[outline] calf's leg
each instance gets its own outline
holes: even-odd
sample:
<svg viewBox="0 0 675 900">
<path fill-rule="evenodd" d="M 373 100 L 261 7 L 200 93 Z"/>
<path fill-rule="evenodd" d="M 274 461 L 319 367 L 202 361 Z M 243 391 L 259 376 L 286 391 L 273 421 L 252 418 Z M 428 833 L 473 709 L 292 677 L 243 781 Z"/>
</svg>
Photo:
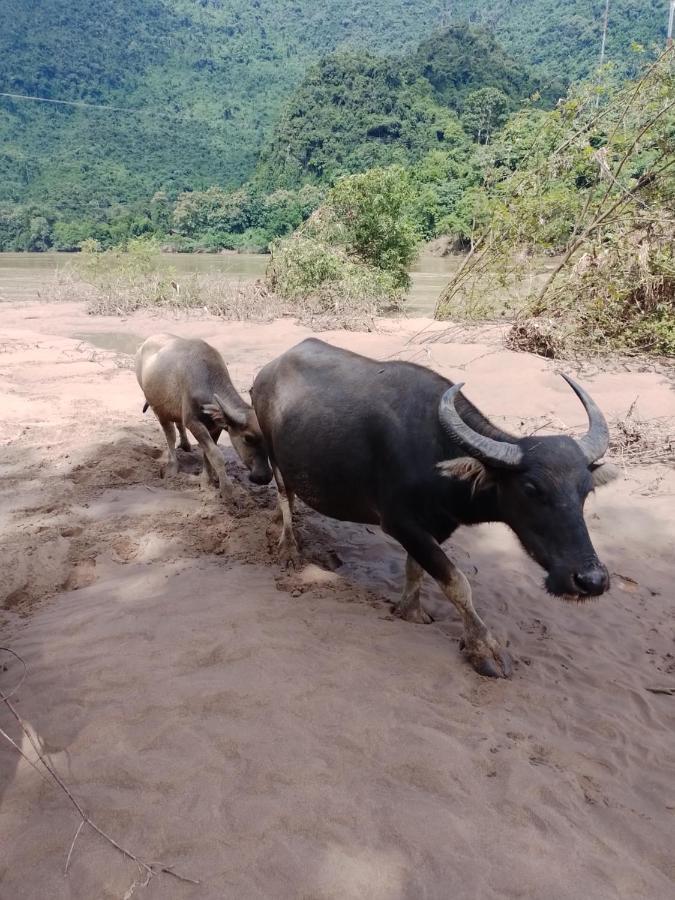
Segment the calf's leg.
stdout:
<svg viewBox="0 0 675 900">
<path fill-rule="evenodd" d="M 491 677 L 509 677 L 512 669 L 510 655 L 498 643 L 473 607 L 470 585 L 463 573 L 450 561 L 438 543 L 431 535 L 415 526 L 394 524 L 383 524 L 384 530 L 401 543 L 413 560 L 438 583 L 447 599 L 453 603 L 463 620 L 464 630 L 462 648 L 470 663 L 479 674 Z M 415 603 L 419 605 L 419 592 Z"/>
<path fill-rule="evenodd" d="M 180 448 L 184 451 L 189 453 L 192 449 L 187 436 L 185 427 L 182 422 L 177 424 L 180 440 Z"/>
<path fill-rule="evenodd" d="M 218 485 L 218 477 L 205 452 L 203 455 L 203 465 L 200 477 L 200 488 L 205 491 L 209 489 L 210 487 Z"/>
<path fill-rule="evenodd" d="M 203 466 L 201 474 L 200 486 L 202 490 L 206 490 L 211 486 L 218 485 L 218 477 L 216 472 L 211 464 L 207 455 L 203 453 Z M 215 444 L 217 444 L 221 433 L 221 429 L 216 428 L 208 430 Z"/>
<path fill-rule="evenodd" d="M 158 415 L 158 418 L 166 439 L 168 448 L 168 456 L 167 463 L 164 469 L 163 476 L 172 476 L 178 474 L 178 463 L 175 446 L 176 442 L 176 433 L 173 421 L 163 418 Z"/>
<path fill-rule="evenodd" d="M 228 500 L 234 499 L 235 492 L 232 484 L 227 474 L 224 461 L 208 429 L 198 420 L 193 419 L 185 423 L 203 450 L 205 469 L 207 460 L 217 475 L 221 497 Z"/>
</svg>

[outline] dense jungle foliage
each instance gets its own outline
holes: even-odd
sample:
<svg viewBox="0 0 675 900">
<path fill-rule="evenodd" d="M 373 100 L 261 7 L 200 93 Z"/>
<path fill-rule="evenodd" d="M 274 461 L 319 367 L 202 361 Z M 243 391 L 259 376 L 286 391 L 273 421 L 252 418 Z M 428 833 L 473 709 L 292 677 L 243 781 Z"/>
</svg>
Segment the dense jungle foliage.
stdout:
<svg viewBox="0 0 675 900">
<path fill-rule="evenodd" d="M 481 182 L 474 214 L 476 228 L 471 250 L 442 297 L 436 313 L 442 318 L 487 317 L 508 312 L 509 294 L 515 306 L 511 311 L 524 322 L 512 331 L 513 346 L 555 356 L 574 350 L 605 349 L 675 355 L 675 46 L 647 62 L 634 79 L 617 83 L 610 77 L 572 87 L 566 99 L 550 112 L 522 111 L 511 118 L 489 147 L 482 148 Z M 535 253 L 552 255 L 555 264 L 543 277 Z"/>
<path fill-rule="evenodd" d="M 482 3 L 475 0 L 453 0 L 449 5 L 453 20 L 464 20 L 491 30 L 516 59 L 525 59 L 546 79 L 560 78 L 568 83 L 586 78 L 598 62 L 605 6 L 604 0 L 495 0 Z M 665 41 L 668 9 L 667 0 L 610 0 L 607 40 L 606 59 L 613 61 L 622 77 L 634 75 L 638 67 L 631 46 L 637 43 L 651 50 L 654 44 L 663 45 Z"/>
<path fill-rule="evenodd" d="M 336 176 L 385 165 L 413 166 L 412 179 L 424 187 L 418 204 L 421 232 L 428 237 L 447 227 L 465 240 L 474 226 L 465 195 L 478 180 L 475 145 L 485 144 L 524 98 L 538 91 L 545 106 L 557 96 L 560 84 L 589 71 L 597 59 L 603 3 L 593 0 L 556 4 L 551 0 L 512 0 L 487 4 L 433 0 L 374 0 L 368 4 L 320 0 L 103 0 L 95 5 L 79 0 L 2 0 L 3 27 L 0 31 L 0 91 L 91 104 L 77 107 L 0 98 L 0 249 L 75 249 L 87 237 L 107 248 L 144 235 L 169 236 L 176 249 L 261 248 L 295 228 L 317 204 Z M 657 0 L 640 5 L 612 0 L 607 54 L 623 71 L 633 66 L 632 39 L 648 44 L 662 36 L 666 18 Z M 508 52 L 486 30 L 467 30 L 464 19 L 481 23 L 503 40 Z"/>
</svg>

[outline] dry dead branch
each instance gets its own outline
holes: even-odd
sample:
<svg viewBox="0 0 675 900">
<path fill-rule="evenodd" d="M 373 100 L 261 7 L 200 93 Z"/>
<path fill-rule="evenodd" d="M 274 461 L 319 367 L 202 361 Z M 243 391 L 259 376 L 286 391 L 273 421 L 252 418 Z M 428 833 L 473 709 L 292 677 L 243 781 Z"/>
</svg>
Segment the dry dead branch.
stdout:
<svg viewBox="0 0 675 900">
<path fill-rule="evenodd" d="M 7 732 L 0 728 L 0 734 L 43 779 L 49 783 L 55 783 L 67 797 L 80 816 L 81 821 L 73 839 L 65 864 L 65 873 L 67 873 L 75 843 L 84 825 L 88 826 L 125 857 L 133 861 L 146 876 L 144 887 L 154 877 L 164 874 L 183 882 L 197 885 L 201 882 L 176 872 L 172 866 L 161 863 L 149 863 L 119 843 L 102 829 L 92 820 L 64 782 L 38 745 L 32 733 L 17 711 L 9 698 L 15 694 L 23 683 L 27 675 L 27 665 L 21 656 L 9 648 L 1 647 L 0 650 L 9 653 L 23 665 L 23 672 L 18 684 L 7 694 L 0 693 L 0 698 L 16 721 L 35 752 L 36 758 L 44 770 L 39 767 L 12 738 Z M 136 885 L 135 881 L 125 896 L 131 897 Z M 51 777 L 51 781 L 45 776 L 44 771 Z"/>
</svg>

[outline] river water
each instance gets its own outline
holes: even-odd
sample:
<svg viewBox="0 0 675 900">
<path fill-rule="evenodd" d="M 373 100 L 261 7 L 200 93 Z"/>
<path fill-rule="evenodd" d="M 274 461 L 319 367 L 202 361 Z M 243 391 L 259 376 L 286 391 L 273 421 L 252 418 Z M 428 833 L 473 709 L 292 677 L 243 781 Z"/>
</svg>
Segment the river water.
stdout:
<svg viewBox="0 0 675 900">
<path fill-rule="evenodd" d="M 15 301 L 48 300 L 57 271 L 65 267 L 72 258 L 71 254 L 45 253 L 0 253 L 0 302 Z M 236 281 L 252 280 L 263 276 L 268 260 L 268 256 L 257 254 L 161 254 L 158 258 L 158 267 L 174 269 L 178 273 L 186 274 L 208 272 L 227 273 Z M 411 284 L 406 308 L 410 315 L 432 315 L 437 298 L 459 264 L 459 257 L 442 257 L 423 252 L 413 267 L 411 273 Z"/>
</svg>

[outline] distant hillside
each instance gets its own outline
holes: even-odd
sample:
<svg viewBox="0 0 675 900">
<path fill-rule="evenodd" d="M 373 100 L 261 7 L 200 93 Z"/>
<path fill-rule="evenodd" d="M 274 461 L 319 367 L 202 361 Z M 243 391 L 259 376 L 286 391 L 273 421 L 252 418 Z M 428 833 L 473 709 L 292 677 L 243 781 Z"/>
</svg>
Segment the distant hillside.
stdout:
<svg viewBox="0 0 675 900">
<path fill-rule="evenodd" d="M 438 22 L 442 0 L 340 0 L 165 0 L 2 0 L 2 26 L 0 30 L 0 91 L 118 106 L 131 111 L 117 112 L 0 99 L 0 203 L 33 200 L 65 212 L 93 211 L 151 196 L 160 186 L 171 193 L 212 184 L 237 185 L 252 172 L 263 137 L 277 116 L 281 104 L 301 78 L 308 64 L 327 52 L 356 46 L 387 52 L 415 45 Z"/>
<path fill-rule="evenodd" d="M 451 23 L 467 21 L 491 29 L 512 56 L 526 61 L 548 79 L 560 78 L 570 82 L 586 76 L 599 61 L 605 0 L 493 0 L 453 0 L 448 4 Z M 636 56 L 630 45 L 634 42 L 644 45 L 648 50 L 655 43 L 664 45 L 670 0 L 611 0 L 607 36 L 606 59 L 616 63 L 622 74 L 632 74 L 636 66 Z"/>
<path fill-rule="evenodd" d="M 500 85 L 510 97 L 522 94 L 525 66 L 533 64 L 543 82 L 565 81 L 588 72 L 597 59 L 604 0 L 452 0 L 293 0 L 1 0 L 0 91 L 121 108 L 117 111 L 46 104 L 0 97 L 0 218 L 23 205 L 24 212 L 99 220 L 146 201 L 161 189 L 174 198 L 182 191 L 216 185 L 233 187 L 248 179 L 282 109 L 310 67 L 331 53 L 410 54 L 423 40 L 415 76 L 402 75 L 390 121 L 364 97 L 364 109 L 349 111 L 358 126 L 365 125 L 371 144 L 355 149 L 354 159 L 381 161 L 388 155 L 381 149 L 400 126 L 413 153 L 433 135 L 438 115 L 415 77 L 426 73 L 436 106 L 457 108 L 462 92 L 471 88 L 464 71 L 466 61 L 479 47 L 458 45 L 441 60 L 436 32 L 449 11 L 453 22 L 469 19 L 493 31 L 505 47 L 490 56 Z M 668 0 L 612 0 L 607 57 L 629 66 L 631 39 L 646 43 L 663 38 Z M 489 66 L 480 71 L 474 54 L 471 71 L 480 84 L 493 75 Z M 321 171 L 335 170 L 329 157 L 338 144 L 327 142 Z M 287 108 L 274 139 L 280 139 L 293 120 Z M 420 115 L 420 135 L 413 134 L 412 122 Z M 328 109 L 317 127 L 329 123 L 332 112 Z"/>
<path fill-rule="evenodd" d="M 512 100 L 522 99 L 537 91 L 543 95 L 545 101 L 553 101 L 564 93 L 564 79 L 557 77 L 535 77 L 525 57 L 514 58 L 490 31 L 461 23 L 435 32 L 420 44 L 411 61 L 416 71 L 430 83 L 436 102 L 460 112 L 467 96 L 476 89 L 491 87 L 501 90 Z"/>
<path fill-rule="evenodd" d="M 365 54 L 331 55 L 311 69 L 284 109 L 270 141 L 264 150 L 257 179 L 267 190 L 275 186 L 294 187 L 304 181 L 329 182 L 339 175 L 397 162 L 408 165 L 430 150 L 468 141 L 456 116 L 435 102 L 430 85 L 404 61 L 394 58 L 383 58 Z"/>
<path fill-rule="evenodd" d="M 295 187 L 305 181 L 329 182 L 338 175 L 394 163 L 410 165 L 432 150 L 457 148 L 469 143 L 459 119 L 468 96 L 480 89 L 495 88 L 503 95 L 505 111 L 515 109 L 520 101 L 543 89 L 541 84 L 525 66 L 510 58 L 492 35 L 465 25 L 437 31 L 410 55 L 384 58 L 366 54 L 332 54 L 310 69 L 285 106 L 263 153 L 257 179 L 268 189 L 278 186 Z M 544 89 L 548 100 L 561 95 L 551 88 Z"/>
</svg>

